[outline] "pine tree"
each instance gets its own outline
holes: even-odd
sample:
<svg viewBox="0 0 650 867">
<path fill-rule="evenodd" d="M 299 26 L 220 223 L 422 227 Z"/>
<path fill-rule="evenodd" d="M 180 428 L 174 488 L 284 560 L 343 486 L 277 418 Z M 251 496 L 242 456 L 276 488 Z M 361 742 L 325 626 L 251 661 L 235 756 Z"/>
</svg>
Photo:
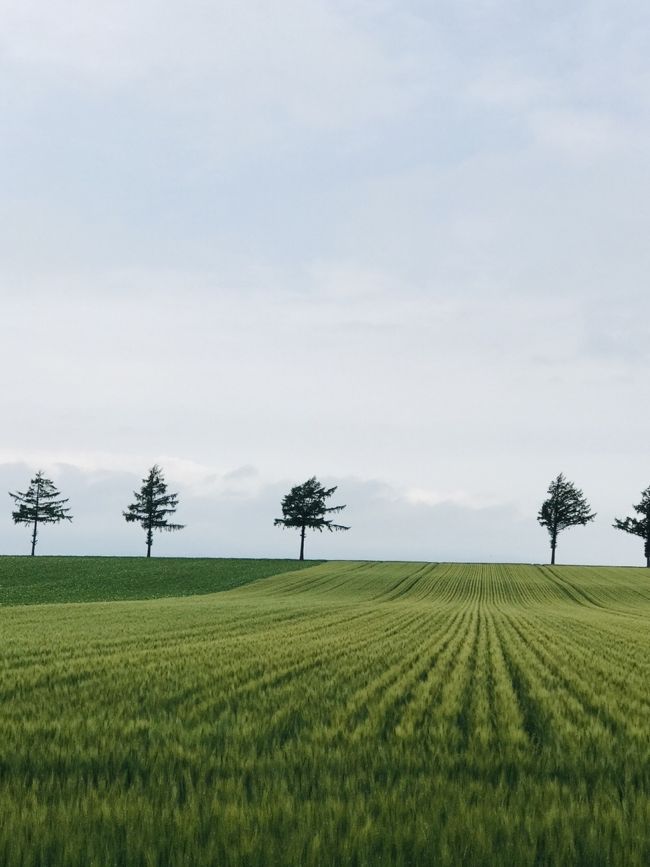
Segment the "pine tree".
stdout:
<svg viewBox="0 0 650 867">
<path fill-rule="evenodd" d="M 39 524 L 51 524 L 58 523 L 63 520 L 72 521 L 72 516 L 68 514 L 70 510 L 64 505 L 70 500 L 61 497 L 59 492 L 51 480 L 47 479 L 42 471 L 38 471 L 35 477 L 31 479 L 29 487 L 26 492 L 9 493 L 18 507 L 11 513 L 14 523 L 32 526 L 31 556 L 35 555 Z"/>
<path fill-rule="evenodd" d="M 179 497 L 176 493 L 168 494 L 162 471 L 158 465 L 154 465 L 144 479 L 140 492 L 134 492 L 135 501 L 122 513 L 126 521 L 139 523 L 146 533 L 147 557 L 150 557 L 154 530 L 162 530 L 170 532 L 183 529 L 185 525 L 172 523 L 167 519 L 176 512 Z"/>
<path fill-rule="evenodd" d="M 620 519 L 615 519 L 614 528 L 641 537 L 644 541 L 644 554 L 646 558 L 646 566 L 650 569 L 650 486 L 641 493 L 641 502 L 633 506 L 635 511 L 642 518 L 628 517 L 622 520 Z"/>
<path fill-rule="evenodd" d="M 300 529 L 300 548 L 299 561 L 304 560 L 304 546 L 306 529 L 312 529 L 321 532 L 325 529 L 332 531 L 347 531 L 350 527 L 333 523 L 326 515 L 341 512 L 346 505 L 327 507 L 325 501 L 331 497 L 337 489 L 336 486 L 328 489 L 324 488 L 314 476 L 301 485 L 293 487 L 283 499 L 281 505 L 283 517 L 274 519 L 274 526 L 293 527 Z"/>
<path fill-rule="evenodd" d="M 585 525 L 594 519 L 596 515 L 590 512 L 590 507 L 583 495 L 582 491 L 565 478 L 563 474 L 559 474 L 557 478 L 550 483 L 548 490 L 549 497 L 543 504 L 538 514 L 538 522 L 548 529 L 551 546 L 551 564 L 554 565 L 558 534 L 562 531 L 572 526 Z"/>
</svg>

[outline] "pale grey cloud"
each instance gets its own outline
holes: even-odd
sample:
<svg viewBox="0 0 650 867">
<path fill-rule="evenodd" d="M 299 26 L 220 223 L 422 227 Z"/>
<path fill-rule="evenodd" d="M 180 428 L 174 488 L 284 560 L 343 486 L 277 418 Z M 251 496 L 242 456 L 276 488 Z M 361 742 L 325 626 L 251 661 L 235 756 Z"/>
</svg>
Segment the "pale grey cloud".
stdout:
<svg viewBox="0 0 650 867">
<path fill-rule="evenodd" d="M 342 517 L 352 528 L 346 533 L 310 533 L 307 539 L 307 556 L 317 559 L 400 559 L 480 561 L 547 562 L 547 533 L 535 521 L 536 509 L 525 513 L 511 502 L 475 503 L 463 492 L 406 491 L 380 482 L 350 478 L 325 480 L 327 484 L 339 484 L 333 502 L 347 504 Z M 155 535 L 154 554 L 158 556 L 215 556 L 296 557 L 298 540 L 296 532 L 273 527 L 273 519 L 280 516 L 280 499 L 298 479 L 277 480 L 243 490 L 222 484 L 233 473 L 213 474 L 200 489 L 197 485 L 197 472 L 172 463 L 164 470 L 171 489 L 179 492 L 179 507 L 175 517 L 187 526 L 181 532 Z M 64 495 L 69 497 L 74 522 L 40 528 L 38 554 L 86 554 L 139 556 L 144 552 L 143 533 L 137 526 L 127 525 L 121 514 L 140 485 L 142 473 L 87 470 L 59 463 L 47 469 Z M 561 560 L 570 563 L 600 563 L 613 561 L 635 565 L 640 562 L 640 544 L 609 527 L 614 515 L 606 507 L 599 516 L 600 525 L 565 532 L 560 539 Z M 11 502 L 7 496 L 5 515 L 0 521 L 0 547 L 4 553 L 28 554 L 29 528 L 13 525 L 10 518 Z M 34 468 L 21 464 L 1 464 L 0 482 L 6 490 L 24 489 Z"/>
<path fill-rule="evenodd" d="M 533 546 L 517 521 L 530 518 L 550 478 L 562 469 L 609 508 L 622 510 L 646 484 L 649 411 L 646 406 L 650 208 L 648 10 L 642 3 L 531 6 L 514 0 L 476 3 L 367 2 L 189 3 L 150 1 L 144 3 L 0 2 L 0 339 L 0 381 L 6 420 L 0 461 L 75 466 L 80 473 L 139 474 L 155 460 L 164 461 L 193 498 L 238 503 L 219 512 L 234 539 L 268 486 L 322 472 L 338 479 L 379 479 L 398 499 L 360 499 L 382 522 L 383 556 L 429 551 L 429 518 L 459 540 L 454 515 L 469 514 L 477 555 L 517 558 Z M 602 558 L 620 556 L 605 524 L 595 532 Z M 348 535 L 342 549 L 359 556 L 369 535 Z"/>
</svg>

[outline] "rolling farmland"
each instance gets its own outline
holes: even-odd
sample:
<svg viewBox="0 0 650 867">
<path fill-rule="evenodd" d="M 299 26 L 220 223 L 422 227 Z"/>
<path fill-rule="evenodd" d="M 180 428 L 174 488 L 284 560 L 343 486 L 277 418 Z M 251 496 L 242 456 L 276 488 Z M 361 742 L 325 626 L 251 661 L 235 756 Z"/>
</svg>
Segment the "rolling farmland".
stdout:
<svg viewBox="0 0 650 867">
<path fill-rule="evenodd" d="M 338 864 L 525 864 L 640 865 L 650 862 L 650 569 L 401 563 L 327 563 L 254 581 L 229 592 L 142 601 L 6 606 L 0 608 L 0 814 L 0 863 L 7 865 Z"/>
<path fill-rule="evenodd" d="M 36 559 L 22 556 L 2 556 L 0 560 L 0 604 L 38 604 L 47 603 L 137 600 L 167 597 L 176 597 L 227 591 L 270 575 L 301 569 L 320 561 L 300 562 L 293 560 L 194 558 L 155 558 L 153 562 L 141 557 L 70 557 L 40 556 Z"/>
</svg>

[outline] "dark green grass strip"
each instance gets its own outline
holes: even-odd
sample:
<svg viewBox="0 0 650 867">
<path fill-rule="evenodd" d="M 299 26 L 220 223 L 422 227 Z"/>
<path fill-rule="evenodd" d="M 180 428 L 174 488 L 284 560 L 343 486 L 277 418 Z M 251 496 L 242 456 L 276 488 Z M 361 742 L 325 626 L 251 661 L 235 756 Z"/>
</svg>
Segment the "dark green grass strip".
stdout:
<svg viewBox="0 0 650 867">
<path fill-rule="evenodd" d="M 304 561 L 272 559 L 160 558 L 109 557 L 0 557 L 0 604 L 5 605 L 132 600 L 188 596 L 231 590 L 263 578 L 316 565 L 323 561 Z"/>
</svg>

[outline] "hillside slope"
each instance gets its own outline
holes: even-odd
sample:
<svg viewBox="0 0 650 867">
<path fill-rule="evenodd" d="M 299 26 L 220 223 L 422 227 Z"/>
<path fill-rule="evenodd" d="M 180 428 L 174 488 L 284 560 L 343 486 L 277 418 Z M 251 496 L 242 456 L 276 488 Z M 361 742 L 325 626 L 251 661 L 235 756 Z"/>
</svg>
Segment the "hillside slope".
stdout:
<svg viewBox="0 0 650 867">
<path fill-rule="evenodd" d="M 386 865 L 644 865 L 650 862 L 650 589 L 647 571 L 466 565 L 334 563 L 278 576 L 216 595 L 115 604 L 21 606 L 0 608 L 0 731 L 0 864 L 78 867 L 89 864 Z"/>
<path fill-rule="evenodd" d="M 1 556 L 0 561 L 0 605 L 103 601 L 176 597 L 226 591 L 271 575 L 306 568 L 321 561 L 299 562 L 295 560 L 261 559 L 105 557 L 19 557 Z"/>
</svg>

